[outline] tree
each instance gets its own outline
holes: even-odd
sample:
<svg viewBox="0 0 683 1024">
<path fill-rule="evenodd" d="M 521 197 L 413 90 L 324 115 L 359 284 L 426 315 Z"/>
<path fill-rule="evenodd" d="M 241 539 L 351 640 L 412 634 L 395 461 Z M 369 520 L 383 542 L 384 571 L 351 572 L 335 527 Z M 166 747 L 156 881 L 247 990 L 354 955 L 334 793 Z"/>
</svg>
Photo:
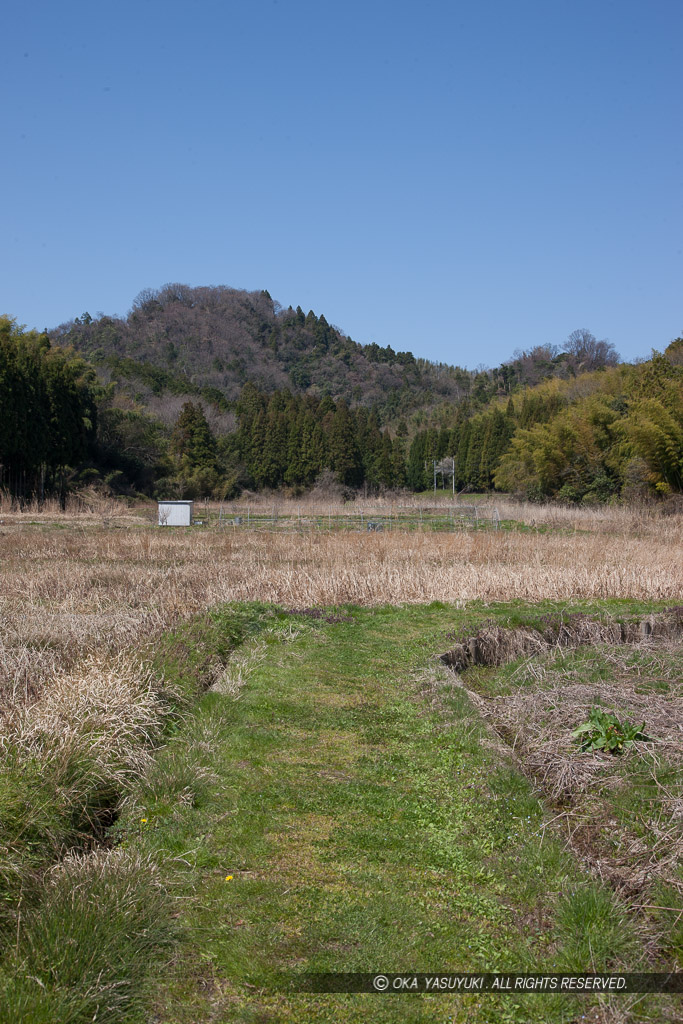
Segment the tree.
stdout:
<svg viewBox="0 0 683 1024">
<path fill-rule="evenodd" d="M 385 430 L 381 438 L 381 445 L 375 461 L 375 475 L 379 484 L 385 487 L 392 487 L 395 483 L 394 475 L 393 454 L 392 442 L 389 433 Z"/>
<path fill-rule="evenodd" d="M 346 402 L 340 401 L 333 416 L 329 437 L 328 446 L 330 462 L 330 468 L 334 470 L 340 483 L 349 486 L 358 486 L 362 481 L 362 467 L 354 429 L 353 421 Z"/>
<path fill-rule="evenodd" d="M 591 371 L 617 365 L 619 361 L 619 356 L 613 344 L 606 340 L 598 341 L 592 333 L 584 328 L 572 331 L 562 349 L 572 358 L 572 367 L 575 373 Z"/>
<path fill-rule="evenodd" d="M 292 422 L 288 433 L 286 466 L 284 474 L 284 482 L 291 486 L 302 484 L 305 476 L 304 463 L 304 447 L 305 415 L 302 410 Z"/>
<path fill-rule="evenodd" d="M 482 458 L 487 424 L 485 418 L 477 417 L 470 423 L 470 434 L 466 460 L 464 467 L 464 476 L 467 485 L 477 489 L 486 486 L 487 481 L 482 478 Z"/>
<path fill-rule="evenodd" d="M 655 399 L 648 399 L 637 403 L 625 423 L 624 428 L 634 447 L 636 454 L 642 458 L 648 466 L 651 481 L 662 494 L 671 491 L 683 491 L 683 386 L 680 390 L 680 403 L 677 413 L 666 408 Z"/>
<path fill-rule="evenodd" d="M 190 402 L 185 402 L 174 428 L 171 443 L 171 449 L 181 463 L 185 470 L 191 472 L 197 469 L 214 469 L 216 462 L 216 441 L 207 421 L 201 405 Z"/>
<path fill-rule="evenodd" d="M 482 451 L 480 469 L 480 481 L 487 489 L 493 486 L 493 476 L 502 456 L 508 448 L 510 440 L 514 433 L 514 422 L 497 407 L 487 418 L 487 422 Z"/>
<path fill-rule="evenodd" d="M 406 470 L 406 478 L 408 487 L 414 491 L 420 491 L 425 490 L 428 485 L 426 481 L 426 477 L 424 465 L 426 460 L 425 450 L 426 432 L 422 431 L 415 435 L 410 447 Z"/>
<path fill-rule="evenodd" d="M 683 366 L 683 337 L 678 337 L 671 342 L 664 351 L 664 355 L 673 366 Z"/>
<path fill-rule="evenodd" d="M 467 419 L 458 430 L 457 447 L 454 451 L 456 462 L 456 477 L 455 484 L 457 490 L 467 486 L 469 482 L 467 475 L 467 469 L 469 448 L 471 432 L 471 420 Z"/>
</svg>

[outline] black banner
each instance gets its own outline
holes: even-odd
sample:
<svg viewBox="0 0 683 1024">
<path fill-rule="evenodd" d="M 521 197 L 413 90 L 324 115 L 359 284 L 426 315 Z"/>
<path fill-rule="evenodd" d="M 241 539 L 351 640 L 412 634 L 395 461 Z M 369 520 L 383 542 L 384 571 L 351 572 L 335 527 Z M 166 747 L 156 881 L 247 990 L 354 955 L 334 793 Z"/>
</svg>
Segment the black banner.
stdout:
<svg viewBox="0 0 683 1024">
<path fill-rule="evenodd" d="M 507 994 L 539 993 L 568 994 L 599 993 L 603 994 L 664 993 L 683 993 L 683 973 L 469 973 L 438 972 L 434 973 L 306 973 L 281 976 L 282 986 L 292 993 L 361 993 L 392 994 L 427 993 L 431 994 L 448 993 L 474 994 L 478 993 Z"/>
</svg>

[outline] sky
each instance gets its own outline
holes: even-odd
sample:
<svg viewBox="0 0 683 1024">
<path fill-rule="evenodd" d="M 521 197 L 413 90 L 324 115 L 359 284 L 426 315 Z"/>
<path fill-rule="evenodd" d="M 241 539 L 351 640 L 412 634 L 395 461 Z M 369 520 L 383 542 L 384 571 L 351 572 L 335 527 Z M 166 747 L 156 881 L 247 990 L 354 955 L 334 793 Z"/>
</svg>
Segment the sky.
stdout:
<svg viewBox="0 0 683 1024">
<path fill-rule="evenodd" d="M 578 327 L 610 340 L 625 359 L 647 356 L 683 332 L 683 100 L 683 4 L 678 0 L 420 0 L 193 0 L 120 0 L 114 3 L 27 0 L 4 7 L 0 89 L 2 232 L 0 251 L 0 311 L 33 328 L 53 327 L 84 312 L 124 316 L 141 290 L 172 282 L 266 290 L 282 304 L 312 309 L 355 339 L 470 368 L 497 365 L 518 349 L 561 343 Z"/>
</svg>

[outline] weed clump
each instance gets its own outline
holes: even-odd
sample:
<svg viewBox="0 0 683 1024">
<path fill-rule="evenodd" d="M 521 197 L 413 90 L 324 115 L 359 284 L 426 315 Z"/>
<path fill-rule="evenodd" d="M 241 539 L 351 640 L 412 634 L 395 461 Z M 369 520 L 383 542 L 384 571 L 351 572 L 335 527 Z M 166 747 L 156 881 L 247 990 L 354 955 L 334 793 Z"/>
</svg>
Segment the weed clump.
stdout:
<svg viewBox="0 0 683 1024">
<path fill-rule="evenodd" d="M 170 900 L 161 883 L 157 867 L 150 859 L 123 849 L 80 855 L 71 853 L 44 878 L 42 906 L 27 913 L 17 925 L 14 958 L 0 966 L 0 1019 L 44 1024 L 65 1020 L 77 1024 L 95 1021 L 114 1024 L 140 1009 L 150 959 L 171 943 L 173 935 Z"/>
<path fill-rule="evenodd" d="M 651 743 L 651 738 L 645 734 L 645 721 L 640 727 L 633 725 L 627 721 L 621 721 L 614 715 L 604 711 L 598 707 L 593 707 L 587 721 L 578 726 L 572 733 L 572 737 L 578 742 L 582 752 L 597 750 L 602 750 L 614 754 L 621 754 L 639 740 Z"/>
<path fill-rule="evenodd" d="M 151 747 L 158 742 L 173 705 L 173 691 L 164 681 L 131 659 L 122 656 L 109 666 L 91 657 L 76 671 L 61 673 L 35 703 L 15 708 L 5 718 L 5 730 L 0 742 L 0 929 L 17 918 L 17 908 L 39 889 L 39 878 L 46 867 L 68 849 L 86 848 L 102 838 L 107 827 L 111 824 L 120 796 L 145 774 L 151 763 Z"/>
</svg>

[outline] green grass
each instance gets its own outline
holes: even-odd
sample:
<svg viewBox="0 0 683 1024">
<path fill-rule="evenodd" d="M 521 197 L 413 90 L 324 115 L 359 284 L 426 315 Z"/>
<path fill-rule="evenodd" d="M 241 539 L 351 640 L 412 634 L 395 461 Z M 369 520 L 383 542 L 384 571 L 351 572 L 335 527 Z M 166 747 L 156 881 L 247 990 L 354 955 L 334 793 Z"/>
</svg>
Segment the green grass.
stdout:
<svg viewBox="0 0 683 1024">
<path fill-rule="evenodd" d="M 509 519 L 501 519 L 499 525 L 499 529 L 514 532 L 541 534 L 550 533 L 561 536 L 590 535 L 591 530 L 583 530 L 572 527 L 564 527 L 541 523 L 532 525 L 519 520 Z"/>
<path fill-rule="evenodd" d="M 42 906 L 31 909 L 19 920 L 12 955 L 0 966 L 0 1016 L 2 1020 L 43 1024 L 68 1024 L 96 1021 L 106 1024 L 146 1019 L 145 1002 L 149 994 L 149 956 L 160 957 L 173 940 L 172 907 L 168 896 L 159 882 L 157 866 L 134 853 L 116 852 L 104 862 L 99 854 L 86 858 L 68 858 L 45 882 Z"/>
<path fill-rule="evenodd" d="M 477 665 L 468 669 L 467 674 L 468 685 L 484 695 L 491 697 L 503 696 L 524 687 L 545 689 L 555 685 L 560 674 L 567 680 L 584 683 L 610 682 L 615 676 L 615 665 L 610 646 L 589 645 L 581 647 L 550 651 L 549 655 L 534 659 L 545 671 L 545 677 L 524 672 L 526 659 L 521 658 L 501 667 Z M 665 651 L 653 653 L 643 650 L 623 648 L 623 668 L 637 679 L 636 692 L 643 694 L 666 694 L 670 692 L 674 678 L 672 670 L 680 670 L 680 653 Z"/>
<path fill-rule="evenodd" d="M 538 841 L 545 811 L 527 781 L 489 744 L 487 731 L 461 691 L 451 688 L 449 673 L 429 660 L 443 649 L 443 633 L 482 618 L 435 603 L 430 608 L 346 610 L 354 621 L 332 624 L 284 618 L 268 634 L 268 656 L 256 661 L 238 700 L 207 694 L 195 719 L 159 757 L 159 779 L 169 778 L 169 788 L 145 787 L 120 827 L 130 829 L 123 841 L 174 866 L 184 937 L 174 966 L 158 989 L 155 1013 L 169 1024 L 211 1019 L 237 1021 L 402 1021 L 481 1021 L 572 1020 L 578 1005 L 565 997 L 442 996 L 395 1001 L 368 996 L 295 995 L 277 986 L 281 971 L 536 970 L 636 968 L 644 958 L 634 916 L 606 889 L 594 882 L 548 833 Z M 189 794 L 170 781 L 186 759 L 214 778 Z M 507 606 L 494 613 L 504 621 L 519 613 Z M 654 1002 L 640 1019 L 662 1019 Z"/>
<path fill-rule="evenodd" d="M 196 617 L 165 634 L 156 645 L 156 652 L 151 664 L 154 670 L 170 682 L 172 691 L 182 695 L 178 710 L 193 705 L 199 695 L 210 684 L 213 674 L 225 666 L 235 650 L 266 627 L 275 614 L 274 608 L 254 602 L 247 604 L 228 604 Z"/>
<path fill-rule="evenodd" d="M 591 878 L 543 825 L 548 816 L 536 793 L 495 744 L 480 717 L 436 657 L 448 648 L 448 634 L 476 629 L 492 617 L 505 625 L 538 621 L 558 606 L 474 606 L 464 611 L 436 602 L 428 607 L 334 610 L 344 621 L 331 623 L 258 605 L 234 606 L 178 629 L 158 646 L 156 666 L 186 699 L 149 774 L 128 795 L 111 835 L 122 863 L 76 884 L 73 872 L 89 870 L 81 865 L 59 873 L 17 929 L 17 945 L 0 971 L 0 1019 L 85 1021 L 234 1022 L 456 1022 L 575 1021 L 593 1005 L 591 997 L 463 995 L 393 997 L 297 994 L 282 984 L 281 972 L 342 971 L 636 969 L 646 963 L 638 920 L 611 892 Z M 242 686 L 239 692 L 206 693 L 189 713 L 203 681 L 220 678 L 226 662 L 240 644 Z M 638 1004 L 638 1021 L 671 1019 L 669 1003 L 653 998 Z M 631 615 L 642 607 L 621 602 L 620 612 Z"/>
<path fill-rule="evenodd" d="M 94 839 L 102 839 L 102 817 L 105 821 L 126 791 L 130 772 L 123 781 L 114 756 L 107 775 L 89 752 L 87 733 L 81 742 L 60 744 L 60 737 L 45 738 L 38 752 L 28 753 L 14 741 L 6 740 L 0 765 L 0 935 L 16 921 L 17 907 L 34 899 L 42 872 L 68 849 L 88 848 Z M 198 618 L 166 635 L 158 645 L 154 668 L 169 682 L 167 701 L 160 693 L 159 707 L 160 723 L 169 733 L 196 702 L 206 680 L 225 665 L 234 649 L 264 626 L 274 613 L 260 605 L 234 608 L 230 606 Z"/>
<path fill-rule="evenodd" d="M 221 522 L 218 514 L 214 513 L 192 526 L 199 529 L 215 529 L 219 527 L 235 534 L 242 530 L 288 531 L 306 533 L 319 531 L 326 532 L 350 531 L 363 532 L 372 530 L 410 532 L 449 532 L 474 529 L 483 530 L 496 529 L 495 524 L 489 519 L 453 518 L 450 509 L 446 508 L 441 512 L 431 507 L 422 511 L 418 508 L 402 508 L 392 511 L 350 511 L 346 513 L 305 513 L 301 515 L 290 513 L 279 513 L 275 515 L 266 511 L 245 511 L 232 510 L 227 518 Z M 509 529 L 512 521 L 506 521 Z"/>
</svg>

